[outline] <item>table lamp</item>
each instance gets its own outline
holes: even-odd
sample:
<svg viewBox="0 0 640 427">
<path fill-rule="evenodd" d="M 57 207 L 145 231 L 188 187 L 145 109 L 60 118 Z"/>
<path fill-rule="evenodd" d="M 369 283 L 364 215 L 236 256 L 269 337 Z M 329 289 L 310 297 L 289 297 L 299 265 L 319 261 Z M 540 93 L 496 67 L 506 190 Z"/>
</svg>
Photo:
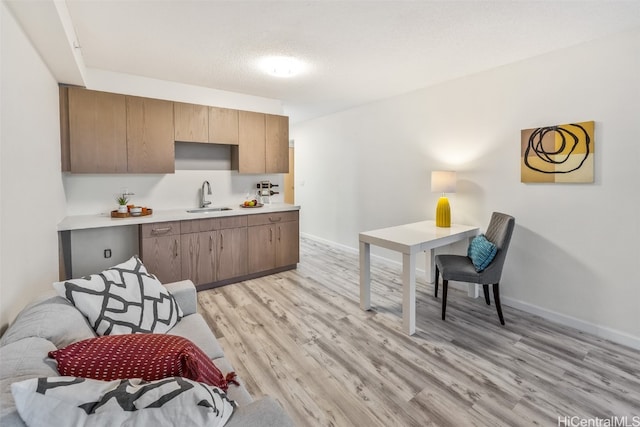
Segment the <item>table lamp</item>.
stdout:
<svg viewBox="0 0 640 427">
<path fill-rule="evenodd" d="M 442 195 L 439 199 L 436 211 L 436 227 L 451 227 L 451 218 L 449 201 L 446 196 L 446 193 L 455 193 L 456 189 L 456 171 L 432 171 L 431 176 L 431 191 L 434 192 L 442 193 Z"/>
</svg>

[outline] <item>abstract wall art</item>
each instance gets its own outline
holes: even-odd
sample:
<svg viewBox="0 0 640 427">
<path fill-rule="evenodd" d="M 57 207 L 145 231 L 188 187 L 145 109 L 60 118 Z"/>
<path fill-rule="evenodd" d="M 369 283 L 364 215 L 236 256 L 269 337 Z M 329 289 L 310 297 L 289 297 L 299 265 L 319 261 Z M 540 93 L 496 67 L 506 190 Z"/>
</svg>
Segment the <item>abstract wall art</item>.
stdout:
<svg viewBox="0 0 640 427">
<path fill-rule="evenodd" d="M 521 182 L 528 183 L 589 183 L 594 181 L 594 121 L 544 127 L 521 130 Z"/>
</svg>

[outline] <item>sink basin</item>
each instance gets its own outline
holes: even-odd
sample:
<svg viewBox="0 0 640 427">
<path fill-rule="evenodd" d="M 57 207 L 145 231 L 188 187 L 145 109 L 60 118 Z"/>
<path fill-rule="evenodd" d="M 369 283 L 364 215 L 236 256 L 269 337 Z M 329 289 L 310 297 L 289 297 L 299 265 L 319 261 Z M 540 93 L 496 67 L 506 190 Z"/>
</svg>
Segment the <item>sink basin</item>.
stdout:
<svg viewBox="0 0 640 427">
<path fill-rule="evenodd" d="M 186 210 L 187 213 L 208 213 L 224 211 L 232 210 L 231 208 L 227 207 L 206 207 L 204 208 L 197 208 Z"/>
</svg>

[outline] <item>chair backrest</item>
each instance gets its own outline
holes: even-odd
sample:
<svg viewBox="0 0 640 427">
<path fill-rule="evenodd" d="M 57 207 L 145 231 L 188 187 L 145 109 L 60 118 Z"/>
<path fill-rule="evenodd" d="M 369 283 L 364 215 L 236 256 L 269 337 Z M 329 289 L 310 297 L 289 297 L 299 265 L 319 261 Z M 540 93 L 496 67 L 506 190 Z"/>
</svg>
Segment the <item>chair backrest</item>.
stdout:
<svg viewBox="0 0 640 427">
<path fill-rule="evenodd" d="M 486 238 L 496 245 L 498 249 L 496 256 L 489 266 L 482 272 L 493 277 L 490 281 L 494 283 L 499 282 L 506 255 L 508 249 L 515 225 L 515 218 L 506 214 L 498 212 L 493 212 L 490 222 L 485 233 Z"/>
</svg>

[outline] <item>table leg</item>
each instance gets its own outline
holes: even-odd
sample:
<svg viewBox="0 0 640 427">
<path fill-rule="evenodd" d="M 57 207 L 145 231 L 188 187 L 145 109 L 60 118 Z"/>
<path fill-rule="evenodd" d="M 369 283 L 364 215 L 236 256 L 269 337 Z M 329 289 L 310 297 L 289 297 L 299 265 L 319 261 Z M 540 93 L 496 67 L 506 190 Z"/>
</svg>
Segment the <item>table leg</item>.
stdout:
<svg viewBox="0 0 640 427">
<path fill-rule="evenodd" d="M 435 283 L 435 249 L 431 249 L 425 252 L 427 253 L 426 257 L 426 263 L 425 267 L 426 279 L 427 283 Z"/>
<path fill-rule="evenodd" d="M 360 308 L 363 310 L 368 310 L 371 308 L 370 274 L 370 244 L 360 241 L 359 246 L 360 274 Z"/>
<path fill-rule="evenodd" d="M 402 308 L 403 318 L 403 330 L 409 335 L 414 335 L 416 328 L 416 299 L 415 295 L 416 289 L 415 270 L 416 258 L 415 254 L 403 254 L 403 270 L 402 274 L 403 288 L 403 304 Z"/>
</svg>

